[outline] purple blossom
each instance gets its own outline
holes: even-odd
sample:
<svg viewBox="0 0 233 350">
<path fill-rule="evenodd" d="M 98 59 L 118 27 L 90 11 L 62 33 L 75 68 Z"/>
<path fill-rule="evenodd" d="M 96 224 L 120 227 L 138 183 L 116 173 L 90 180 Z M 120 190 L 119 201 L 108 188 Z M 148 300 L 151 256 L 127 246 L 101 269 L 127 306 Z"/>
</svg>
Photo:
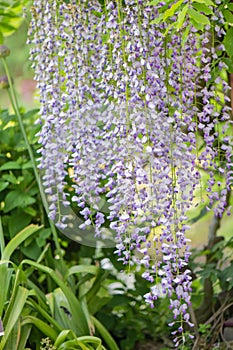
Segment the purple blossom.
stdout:
<svg viewBox="0 0 233 350">
<path fill-rule="evenodd" d="M 34 9 L 29 36 L 30 42 L 34 44 L 31 53 L 41 104 L 39 123 L 43 125 L 39 135 L 40 151 L 39 166 L 49 203 L 50 217 L 62 229 L 68 227 L 68 215 L 62 215 L 62 206 L 67 207 L 70 199 L 84 219 L 79 228 L 87 231 L 94 226 L 96 239 L 102 238 L 106 221 L 110 221 L 109 229 L 115 233 L 116 253 L 123 264 L 130 264 L 135 261 L 144 267 L 143 277 L 152 283 L 151 289 L 144 297 L 152 308 L 158 297 L 168 296 L 175 320 L 181 319 L 191 325 L 188 307 L 190 303 L 191 279 L 187 264 L 190 256 L 189 243 L 185 235 L 189 228 L 187 224 L 187 214 L 197 196 L 198 188 L 202 189 L 201 176 L 204 171 L 208 176 L 206 190 L 209 201 L 208 206 L 214 206 L 215 215 L 222 216 L 227 204 L 227 194 L 233 183 L 232 166 L 232 139 L 228 135 L 230 126 L 230 111 L 228 94 L 229 86 L 220 73 L 212 85 L 212 63 L 219 51 L 210 45 L 209 31 L 199 37 L 192 26 L 184 44 L 181 33 L 170 30 L 165 41 L 163 33 L 166 24 L 151 24 L 157 18 L 162 2 L 155 6 L 148 6 L 147 2 L 126 0 L 124 7 L 118 2 L 109 1 L 105 10 L 97 2 L 89 4 L 82 3 L 69 5 L 55 0 L 44 1 L 34 0 Z M 216 13 L 214 29 L 219 38 L 225 34 L 220 24 L 223 18 Z M 224 106 L 221 110 L 216 86 L 221 86 L 224 93 Z M 183 327 L 177 329 L 177 345 L 183 334 Z M 224 64 L 220 60 L 218 70 L 224 69 Z M 221 159 L 223 152 L 227 166 L 223 165 Z M 65 183 L 68 175 L 72 185 Z M 151 248 L 155 254 L 151 258 Z"/>
</svg>

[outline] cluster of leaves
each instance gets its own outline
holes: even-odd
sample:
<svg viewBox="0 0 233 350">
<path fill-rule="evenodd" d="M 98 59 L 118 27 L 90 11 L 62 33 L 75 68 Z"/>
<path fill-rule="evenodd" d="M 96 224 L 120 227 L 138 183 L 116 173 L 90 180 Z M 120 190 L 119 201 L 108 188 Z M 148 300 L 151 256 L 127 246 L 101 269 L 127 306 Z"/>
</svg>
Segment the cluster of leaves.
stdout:
<svg viewBox="0 0 233 350">
<path fill-rule="evenodd" d="M 28 157 L 28 153 L 19 128 L 14 115 L 9 114 L 8 109 L 1 111 L 1 128 L 0 135 L 1 143 L 0 166 L 0 193 L 1 211 L 3 215 L 2 222 L 5 239 L 10 240 L 17 233 L 28 225 L 34 223 L 45 223 L 44 221 L 42 206 L 38 198 L 39 194 L 31 163 Z M 36 259 L 41 252 L 41 248 L 51 233 L 49 229 L 42 229 L 35 241 L 29 238 L 20 249 L 27 257 Z M 36 140 L 35 134 L 37 131 L 38 127 L 33 127 L 31 122 L 37 110 L 33 110 L 23 114 L 24 122 L 30 125 L 30 131 L 28 135 L 31 144 Z"/>
</svg>

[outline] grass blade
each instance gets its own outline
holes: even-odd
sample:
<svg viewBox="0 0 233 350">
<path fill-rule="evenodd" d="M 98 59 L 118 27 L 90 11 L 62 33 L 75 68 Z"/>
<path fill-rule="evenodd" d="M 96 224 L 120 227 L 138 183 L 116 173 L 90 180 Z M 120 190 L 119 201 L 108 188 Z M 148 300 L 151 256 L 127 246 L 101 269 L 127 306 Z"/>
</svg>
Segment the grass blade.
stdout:
<svg viewBox="0 0 233 350">
<path fill-rule="evenodd" d="M 15 298 L 12 298 L 8 307 L 11 311 L 9 314 L 8 319 L 4 316 L 3 321 L 5 332 L 1 340 L 0 345 L 0 350 L 1 350 L 5 349 L 5 345 L 11 335 L 14 326 L 19 318 L 27 299 L 29 291 L 26 288 L 19 286 L 16 294 Z"/>
<path fill-rule="evenodd" d="M 57 332 L 51 327 L 48 324 L 34 316 L 27 315 L 23 320 L 21 324 L 24 326 L 28 324 L 36 326 L 44 335 L 50 338 L 53 342 L 56 340 L 57 336 Z"/>
<path fill-rule="evenodd" d="M 44 226 L 30 225 L 29 225 L 21 231 L 14 237 L 13 237 L 7 245 L 2 253 L 2 255 L 1 259 L 4 260 L 10 260 L 10 258 L 15 249 L 24 241 L 33 234 L 41 229 Z"/>
<path fill-rule="evenodd" d="M 86 273 L 94 275 L 97 275 L 99 268 L 97 266 L 89 265 L 76 265 L 72 267 L 68 270 L 68 272 L 67 276 L 69 276 L 73 274 Z"/>
<path fill-rule="evenodd" d="M 8 267 L 8 262 L 2 261 L 0 261 L 0 316 L 1 318 L 3 314 L 4 304 L 5 304 L 8 293 L 10 282 L 12 276 L 13 270 Z"/>
</svg>

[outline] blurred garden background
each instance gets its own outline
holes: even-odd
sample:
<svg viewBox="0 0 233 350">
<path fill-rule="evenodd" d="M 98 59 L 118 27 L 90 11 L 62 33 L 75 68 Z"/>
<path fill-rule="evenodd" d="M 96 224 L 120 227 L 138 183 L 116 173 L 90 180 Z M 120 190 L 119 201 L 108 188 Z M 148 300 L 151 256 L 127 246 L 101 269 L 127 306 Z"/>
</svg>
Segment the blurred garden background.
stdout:
<svg viewBox="0 0 233 350">
<path fill-rule="evenodd" d="M 0 94 L 0 244 L 1 250 L 0 273 L 0 350 L 80 349 L 135 350 L 164 350 L 174 348 L 168 324 L 172 319 L 169 309 L 169 301 L 165 298 L 158 300 L 155 308 L 151 309 L 143 300 L 143 295 L 147 293 L 151 284 L 141 277 L 144 268 L 133 267 L 130 272 L 124 269 L 114 253 L 114 249 L 98 249 L 78 244 L 61 234 L 50 222 L 43 207 L 27 145 L 20 129 L 17 113 L 9 97 L 9 89 L 1 89 Z M 193 252 L 190 262 L 193 278 L 193 286 L 191 315 L 196 322 L 194 332 L 199 341 L 198 346 L 192 340 L 180 349 L 233 349 L 227 346 L 230 340 L 223 338 L 224 322 L 233 316 L 233 261 L 232 257 L 233 245 L 233 217 L 224 213 L 214 243 L 208 240 L 209 231 L 213 224 L 213 212 L 206 210 L 203 205 L 202 210 L 194 208 L 189 212 L 191 227 L 188 236 L 191 240 Z M 26 44 L 28 27 L 30 20 L 30 2 L 12 0 L 8 2 L 0 2 L 0 23 L 9 23 L 8 15 L 16 25 L 12 32 L 4 25 L 0 26 L 4 38 L 1 42 L 10 49 L 10 56 L 6 57 L 19 105 L 19 110 L 34 157 L 37 157 L 38 143 L 37 133 L 40 127 L 36 122 L 39 108 L 38 95 L 29 58 L 29 45 Z M 6 75 L 3 63 L 0 65 L 0 75 Z M 23 20 L 24 12 L 27 16 Z"/>
</svg>

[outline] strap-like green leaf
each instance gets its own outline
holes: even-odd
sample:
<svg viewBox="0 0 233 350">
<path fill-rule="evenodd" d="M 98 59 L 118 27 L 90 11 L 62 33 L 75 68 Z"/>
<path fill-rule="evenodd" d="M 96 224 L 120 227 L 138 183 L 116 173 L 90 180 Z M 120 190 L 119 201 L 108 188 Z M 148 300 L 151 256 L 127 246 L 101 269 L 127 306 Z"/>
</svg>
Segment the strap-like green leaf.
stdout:
<svg viewBox="0 0 233 350">
<path fill-rule="evenodd" d="M 98 267 L 91 265 L 75 265 L 69 269 L 67 277 L 73 274 L 88 273 L 94 275 L 96 275 L 98 272 Z"/>
<path fill-rule="evenodd" d="M 34 316 L 31 316 L 29 315 L 25 317 L 22 322 L 22 325 L 31 324 L 37 327 L 41 332 L 52 340 L 55 341 L 57 337 L 57 332 L 45 322 Z"/>
<path fill-rule="evenodd" d="M 6 321 L 6 317 L 4 316 L 3 320 L 4 330 L 4 334 L 1 340 L 0 345 L 0 350 L 4 350 L 5 346 L 6 343 L 11 335 L 14 326 L 19 318 L 22 311 L 26 302 L 29 292 L 26 288 L 19 286 L 17 290 L 17 292 L 15 298 L 13 298 L 8 307 L 11 311 L 9 314 L 9 316 Z"/>
<path fill-rule="evenodd" d="M 13 238 L 11 240 L 7 245 L 3 251 L 1 259 L 4 260 L 10 260 L 10 258 L 15 249 L 30 236 L 38 231 L 42 228 L 42 226 L 32 225 L 29 226 L 25 228 L 21 231 Z"/>
</svg>

